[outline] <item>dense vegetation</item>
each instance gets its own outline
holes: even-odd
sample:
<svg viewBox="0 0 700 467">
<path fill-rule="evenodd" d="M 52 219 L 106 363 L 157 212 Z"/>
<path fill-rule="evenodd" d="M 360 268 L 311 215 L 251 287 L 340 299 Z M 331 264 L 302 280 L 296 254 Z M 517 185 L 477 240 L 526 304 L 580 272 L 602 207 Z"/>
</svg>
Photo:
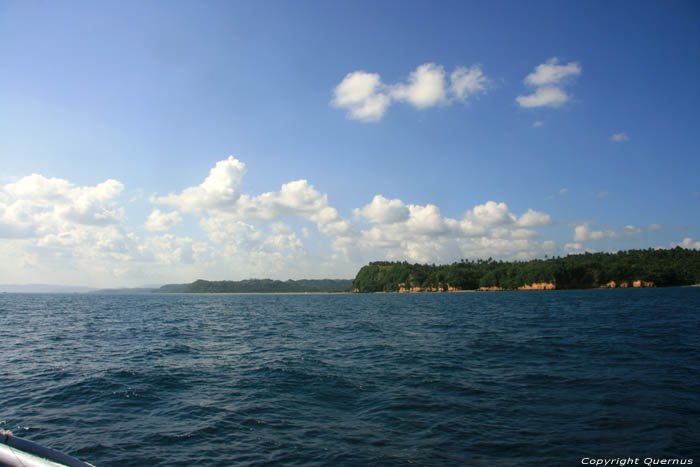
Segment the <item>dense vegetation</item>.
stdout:
<svg viewBox="0 0 700 467">
<path fill-rule="evenodd" d="M 688 285 L 700 283 L 700 251 L 677 248 L 672 249 L 620 251 L 616 253 L 588 253 L 548 259 L 517 262 L 495 261 L 491 259 L 471 261 L 464 260 L 448 265 L 432 265 L 410 264 L 406 262 L 373 262 L 359 270 L 352 286 L 360 292 L 396 292 L 401 287 L 442 288 L 451 287 L 464 290 L 471 290 L 483 287 L 498 287 L 506 289 L 513 289 L 529 284 L 546 282 L 555 284 L 557 289 L 598 288 L 612 281 L 630 283 L 638 280 L 652 282 L 658 287 Z"/>
<path fill-rule="evenodd" d="M 198 280 L 189 284 L 173 284 L 165 285 L 154 291 L 161 293 L 274 293 L 305 292 L 349 292 L 352 287 L 352 280 L 332 279 L 310 280 L 291 280 L 283 281 L 267 279 L 251 279 L 239 281 L 214 281 Z"/>
</svg>

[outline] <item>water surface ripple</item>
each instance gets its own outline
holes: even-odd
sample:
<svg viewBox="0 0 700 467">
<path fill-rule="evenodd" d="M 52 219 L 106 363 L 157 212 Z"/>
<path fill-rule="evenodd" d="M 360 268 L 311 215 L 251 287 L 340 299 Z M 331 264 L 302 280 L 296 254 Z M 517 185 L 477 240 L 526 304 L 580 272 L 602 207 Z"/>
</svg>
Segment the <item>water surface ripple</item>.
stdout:
<svg viewBox="0 0 700 467">
<path fill-rule="evenodd" d="M 581 457 L 698 457 L 700 434 L 700 288 L 673 289 L 382 295 L 337 294 L 281 295 L 0 295 L 0 341 L 2 345 L 0 427 L 100 466 L 175 465 L 257 465 L 269 463 L 291 465 L 580 465 Z"/>
</svg>

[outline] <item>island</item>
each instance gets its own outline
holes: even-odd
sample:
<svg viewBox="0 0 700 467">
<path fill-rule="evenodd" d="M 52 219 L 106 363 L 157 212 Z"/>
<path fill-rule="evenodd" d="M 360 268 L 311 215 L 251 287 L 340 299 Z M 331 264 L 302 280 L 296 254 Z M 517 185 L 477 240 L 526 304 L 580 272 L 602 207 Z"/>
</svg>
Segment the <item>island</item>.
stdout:
<svg viewBox="0 0 700 467">
<path fill-rule="evenodd" d="M 608 288 L 636 288 L 682 286 L 700 284 L 700 251 L 677 247 L 672 249 L 654 249 L 621 251 L 614 253 L 588 253 L 525 261 L 496 261 L 492 259 L 464 260 L 446 265 L 410 264 L 406 262 L 377 261 L 361 268 L 353 282 L 353 291 L 362 293 L 377 292 L 450 292 L 463 291 L 540 290 Z"/>
</svg>

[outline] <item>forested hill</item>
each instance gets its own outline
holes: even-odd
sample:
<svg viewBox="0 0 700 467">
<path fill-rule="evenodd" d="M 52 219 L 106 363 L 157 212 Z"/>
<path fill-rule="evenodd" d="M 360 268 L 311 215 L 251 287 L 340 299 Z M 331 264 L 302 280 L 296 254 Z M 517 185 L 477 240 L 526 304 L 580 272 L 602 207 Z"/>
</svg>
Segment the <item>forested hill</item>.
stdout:
<svg viewBox="0 0 700 467">
<path fill-rule="evenodd" d="M 189 284 L 173 284 L 165 285 L 154 291 L 160 293 L 272 293 L 335 292 L 349 292 L 352 288 L 352 280 L 336 279 L 304 280 L 291 280 L 283 281 L 267 279 L 251 279 L 239 281 L 214 281 L 198 280 Z"/>
<path fill-rule="evenodd" d="M 616 253 L 588 253 L 548 259 L 517 262 L 507 262 L 488 260 L 462 261 L 447 265 L 432 265 L 410 264 L 406 262 L 373 262 L 359 270 L 352 287 L 360 292 L 386 292 L 432 290 L 473 290 L 481 288 L 515 289 L 533 284 L 559 289 L 574 289 L 608 287 L 654 286 L 658 287 L 700 284 L 700 251 L 677 247 L 673 249 L 620 251 Z"/>
</svg>

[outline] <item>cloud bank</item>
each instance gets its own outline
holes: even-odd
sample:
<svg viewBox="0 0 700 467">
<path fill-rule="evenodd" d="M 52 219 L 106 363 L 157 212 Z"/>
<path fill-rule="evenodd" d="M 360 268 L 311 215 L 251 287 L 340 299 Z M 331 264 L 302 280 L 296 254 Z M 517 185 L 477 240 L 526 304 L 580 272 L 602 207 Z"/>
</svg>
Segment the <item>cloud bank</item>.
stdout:
<svg viewBox="0 0 700 467">
<path fill-rule="evenodd" d="M 128 221 L 123 205 L 133 204 L 122 196 L 125 187 L 113 178 L 91 186 L 79 186 L 62 179 L 31 175 L 0 186 L 0 252 L 5 260 L 0 265 L 0 274 L 6 282 L 29 282 L 52 277 L 60 270 L 62 281 L 95 285 L 138 285 L 143 283 L 189 281 L 199 277 L 214 279 L 332 277 L 352 277 L 359 267 L 373 260 L 395 260 L 425 263 L 448 263 L 464 258 L 528 259 L 567 252 L 591 251 L 590 245 L 605 239 L 634 237 L 663 229 L 662 225 L 650 224 L 645 227 L 597 228 L 590 222 L 572 224 L 572 241 L 560 249 L 556 242 L 546 237 L 548 227 L 555 224 L 550 214 L 532 208 L 516 213 L 506 203 L 491 200 L 465 207 L 458 216 L 447 215 L 435 204 L 414 204 L 377 194 L 352 211 L 347 219 L 330 202 L 329 197 L 304 179 L 288 181 L 275 190 L 258 194 L 243 192 L 241 182 L 246 173 L 245 163 L 232 156 L 218 162 L 197 182 L 178 191 L 150 198 L 150 213 L 134 223 Z M 697 242 L 688 237 L 680 245 L 697 249 Z M 177 234 L 167 232 L 177 227 Z"/>
</svg>

